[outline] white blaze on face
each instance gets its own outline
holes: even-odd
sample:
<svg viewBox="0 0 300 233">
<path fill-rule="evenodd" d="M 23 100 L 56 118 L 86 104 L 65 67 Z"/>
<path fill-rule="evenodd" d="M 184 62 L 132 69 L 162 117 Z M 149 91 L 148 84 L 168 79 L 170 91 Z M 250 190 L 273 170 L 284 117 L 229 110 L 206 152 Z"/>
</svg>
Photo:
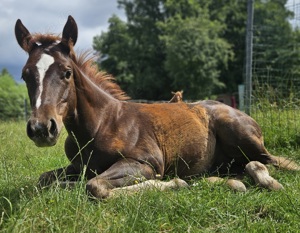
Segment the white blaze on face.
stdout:
<svg viewBox="0 0 300 233">
<path fill-rule="evenodd" d="M 54 63 L 54 58 L 51 56 L 47 54 L 42 54 L 41 58 L 40 59 L 37 63 L 36 66 L 38 70 L 39 76 L 39 95 L 36 102 L 36 108 L 38 109 L 41 104 L 41 99 L 43 88 L 43 80 L 45 76 L 46 72 L 51 65 L 52 64 Z"/>
</svg>

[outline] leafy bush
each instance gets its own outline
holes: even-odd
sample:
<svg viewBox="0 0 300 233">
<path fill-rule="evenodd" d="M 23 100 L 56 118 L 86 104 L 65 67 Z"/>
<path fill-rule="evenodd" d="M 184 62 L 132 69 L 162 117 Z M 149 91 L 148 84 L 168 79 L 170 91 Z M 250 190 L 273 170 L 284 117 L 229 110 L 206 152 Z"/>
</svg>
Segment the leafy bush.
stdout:
<svg viewBox="0 0 300 233">
<path fill-rule="evenodd" d="M 3 70 L 1 74 L 0 75 L 0 119 L 3 120 L 16 120 L 24 118 L 24 115 L 26 115 L 25 110 L 25 106 L 28 101 L 27 92 L 25 84 L 20 84 L 15 82 L 13 78 L 9 73 L 4 70 Z"/>
</svg>

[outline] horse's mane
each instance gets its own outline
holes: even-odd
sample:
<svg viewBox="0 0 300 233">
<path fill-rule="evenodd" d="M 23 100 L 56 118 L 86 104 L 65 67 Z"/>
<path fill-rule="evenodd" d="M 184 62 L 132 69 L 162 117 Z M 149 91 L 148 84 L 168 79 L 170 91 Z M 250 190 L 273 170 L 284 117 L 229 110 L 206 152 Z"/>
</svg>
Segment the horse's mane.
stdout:
<svg viewBox="0 0 300 233">
<path fill-rule="evenodd" d="M 96 55 L 92 55 L 91 51 L 85 51 L 80 53 L 75 56 L 76 60 L 74 58 L 73 60 L 77 66 L 81 69 L 81 71 L 89 77 L 91 81 L 92 81 L 104 91 L 108 93 L 118 100 L 126 100 L 130 99 L 126 94 L 115 81 L 115 78 L 105 72 L 99 70 L 97 65 L 95 62 Z"/>
<path fill-rule="evenodd" d="M 96 56 L 89 51 L 82 52 L 77 55 L 71 47 L 71 58 L 81 71 L 92 81 L 104 91 L 108 93 L 118 100 L 126 100 L 131 99 L 126 94 L 115 81 L 115 78 L 105 72 L 99 70 L 97 65 L 95 61 Z M 30 43 L 35 43 L 39 44 L 43 46 L 48 46 L 62 40 L 61 37 L 53 34 L 33 34 Z"/>
</svg>

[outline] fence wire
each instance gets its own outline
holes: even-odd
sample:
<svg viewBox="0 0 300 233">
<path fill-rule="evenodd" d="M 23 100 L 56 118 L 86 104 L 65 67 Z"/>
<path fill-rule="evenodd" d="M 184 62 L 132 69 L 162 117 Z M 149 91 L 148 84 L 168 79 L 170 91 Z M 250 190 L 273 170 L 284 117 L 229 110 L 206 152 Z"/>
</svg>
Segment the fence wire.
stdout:
<svg viewBox="0 0 300 233">
<path fill-rule="evenodd" d="M 264 51 L 269 48 L 275 52 L 279 50 L 276 44 L 268 43 L 269 44 L 260 43 L 258 33 L 262 33 L 268 37 L 272 38 L 275 33 L 283 33 L 274 28 L 270 28 L 270 26 L 262 25 L 257 24 L 255 20 L 255 12 L 254 14 L 253 39 L 253 60 L 252 71 L 253 85 L 251 115 L 261 126 L 267 143 L 274 147 L 279 146 L 290 146 L 290 145 L 299 147 L 300 143 L 300 76 L 292 73 L 285 70 L 284 64 L 275 67 L 270 65 L 270 61 L 266 60 L 264 56 Z M 294 12 L 294 17 L 289 20 L 293 28 L 300 27 L 300 0 L 295 0 L 290 4 L 285 7 Z M 295 48 L 300 49 L 300 41 L 293 45 Z M 287 45 L 286 49 L 291 49 Z"/>
</svg>

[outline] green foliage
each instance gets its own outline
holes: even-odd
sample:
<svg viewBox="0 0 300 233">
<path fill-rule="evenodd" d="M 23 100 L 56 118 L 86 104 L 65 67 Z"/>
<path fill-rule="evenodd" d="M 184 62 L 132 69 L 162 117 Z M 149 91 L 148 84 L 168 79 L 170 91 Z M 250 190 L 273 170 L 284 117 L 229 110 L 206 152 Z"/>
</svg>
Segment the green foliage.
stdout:
<svg viewBox="0 0 300 233">
<path fill-rule="evenodd" d="M 102 59 L 99 61 L 101 68 L 114 75 L 127 93 L 134 98 L 159 99 L 170 99 L 170 91 L 185 89 L 185 99 L 196 99 L 208 97 L 212 93 L 236 92 L 238 84 L 243 83 L 245 48 L 245 29 L 247 17 L 247 0 L 230 0 L 226 1 L 218 0 L 157 0 L 153 1 L 131 0 L 118 0 L 119 6 L 124 9 L 127 17 L 127 23 L 115 16 L 111 17 L 109 31 L 94 38 L 94 48 L 102 54 Z M 272 72 L 272 76 L 278 79 L 287 74 L 292 75 L 299 79 L 300 72 L 298 64 L 300 60 L 300 55 L 298 43 L 299 37 L 299 29 L 293 29 L 288 20 L 292 17 L 292 13 L 285 8 L 286 0 L 266 1 L 255 1 L 254 35 L 254 42 L 260 46 L 254 48 L 254 59 L 256 72 Z"/>
<path fill-rule="evenodd" d="M 226 1 L 220 0 L 211 0 L 208 7 L 210 12 L 210 16 L 212 20 L 222 22 L 223 26 L 223 29 L 220 36 L 227 41 L 230 45 L 234 56 L 228 60 L 227 64 L 219 66 L 220 73 L 219 80 L 225 84 L 225 88 L 217 88 L 215 93 L 233 92 L 237 92 L 237 86 L 243 83 L 244 66 L 245 56 L 245 50 L 246 46 L 245 42 L 245 38 L 247 15 L 247 0 L 230 0 Z"/>
<path fill-rule="evenodd" d="M 118 82 L 123 89 L 127 90 L 129 86 L 133 83 L 133 76 L 130 70 L 129 64 L 128 60 L 130 55 L 130 50 L 131 39 L 128 34 L 127 29 L 127 25 L 116 16 L 112 16 L 109 20 L 109 32 L 102 33 L 102 35 L 94 37 L 94 48 L 102 53 L 104 56 L 101 61 L 101 66 L 109 71 L 118 81 Z"/>
<path fill-rule="evenodd" d="M 141 1 L 135 1 L 133 5 L 130 1 L 119 1 L 119 4 L 125 9 L 128 20 L 128 23 L 123 22 L 114 15 L 110 20 L 110 26 L 108 32 L 94 38 L 94 47 L 102 56 L 100 67 L 105 70 L 114 75 L 128 94 L 135 98 L 159 99 L 164 98 L 169 98 L 171 90 L 167 90 L 167 96 L 164 88 L 168 85 L 166 72 L 163 68 L 163 63 L 165 55 L 164 45 L 159 38 L 160 32 L 156 25 L 157 22 L 162 19 L 159 10 L 158 6 L 159 1 L 153 1 L 149 2 Z"/>
<path fill-rule="evenodd" d="M 299 41 L 299 28 L 293 28 L 288 20 L 293 16 L 294 13 L 285 8 L 286 0 L 277 0 L 275 1 L 256 1 L 255 5 L 254 30 L 254 50 L 253 54 L 254 68 L 254 75 L 258 78 L 261 83 L 266 81 L 266 78 L 272 77 L 273 82 L 279 82 L 284 76 L 289 76 L 299 80 L 300 76 L 300 69 L 298 64 L 300 60 Z"/>
<path fill-rule="evenodd" d="M 226 66 L 232 54 L 231 46 L 219 36 L 224 28 L 223 24 L 215 20 L 211 20 L 206 4 L 201 5 L 196 1 L 163 1 L 159 0 L 148 2 L 137 0 L 132 1 L 120 0 L 119 5 L 125 10 L 127 17 L 127 23 L 123 22 L 114 15 L 110 20 L 110 27 L 108 32 L 94 38 L 94 48 L 101 53 L 100 67 L 113 74 L 129 94 L 134 98 L 159 99 L 169 99 L 171 90 L 187 89 L 185 98 L 203 98 L 210 94 L 213 88 L 225 86 L 219 79 L 219 66 Z"/>
<path fill-rule="evenodd" d="M 252 180 L 248 179 L 245 183 L 248 189 L 247 193 L 237 193 L 232 191 L 223 184 L 211 184 L 200 178 L 190 181 L 194 185 L 189 189 L 184 189 L 177 191 L 160 192 L 152 191 L 143 191 L 133 195 L 126 195 L 103 201 L 95 201 L 89 200 L 85 192 L 85 182 L 80 183 L 73 189 L 63 189 L 56 186 L 42 190 L 37 189 L 35 185 L 39 176 L 42 172 L 64 166 L 68 163 L 63 151 L 63 143 L 66 136 L 65 130 L 55 147 L 45 148 L 38 148 L 27 138 L 25 130 L 25 123 L 0 122 L 0 129 L 0 232 L 10 232 L 14 233 L 25 232 L 164 232 L 298 232 L 300 225 L 299 221 L 300 203 L 298 198 L 300 190 L 300 173 L 277 170 L 271 170 L 271 174 L 283 184 L 285 189 L 278 192 L 271 192 L 255 188 Z M 299 150 L 277 148 L 271 151 L 275 154 L 283 154 L 299 161 Z"/>
<path fill-rule="evenodd" d="M 0 119 L 2 120 L 17 119 L 24 119 L 24 111 L 25 111 L 24 107 L 25 101 L 28 101 L 27 92 L 25 84 L 19 84 L 14 81 L 13 77 L 10 76 L 7 71 L 3 70 L 1 75 L 0 76 Z"/>
<path fill-rule="evenodd" d="M 164 24 L 165 30 L 165 35 L 161 37 L 166 45 L 166 55 L 165 66 L 168 73 L 172 79 L 171 87 L 175 90 L 183 89 L 184 90 L 188 90 L 188 97 L 192 99 L 202 98 L 213 95 L 212 91 L 217 87 L 224 87 L 224 84 L 219 79 L 220 70 L 218 68 L 221 64 L 226 65 L 232 54 L 230 49 L 230 45 L 224 40 L 217 35 L 222 29 L 221 25 L 217 22 L 213 22 L 208 19 L 208 15 L 206 11 L 201 11 L 201 17 L 195 17 L 183 18 L 179 15 L 171 18 Z"/>
</svg>

